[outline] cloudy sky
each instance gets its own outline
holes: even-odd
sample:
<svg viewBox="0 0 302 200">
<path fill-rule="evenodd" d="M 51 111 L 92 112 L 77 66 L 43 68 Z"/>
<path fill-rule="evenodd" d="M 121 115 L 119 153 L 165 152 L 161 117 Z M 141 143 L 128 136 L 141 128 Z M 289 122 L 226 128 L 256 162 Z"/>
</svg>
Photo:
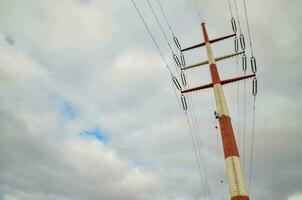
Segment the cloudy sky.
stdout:
<svg viewBox="0 0 302 200">
<path fill-rule="evenodd" d="M 176 100 L 168 72 L 130 0 L 109 1 L 99 0 L 0 0 L 0 200 L 116 200 L 120 199 L 199 200 L 207 199 L 203 192 L 186 119 Z M 302 2 L 298 0 L 247 0 L 253 44 L 258 63 L 258 93 L 256 105 L 256 121 L 254 147 L 253 173 L 251 185 L 251 199 L 302 200 L 302 179 L 301 114 L 302 90 L 300 56 L 301 38 Z M 214 127 L 218 124 L 212 113 L 215 109 L 213 91 L 208 90 L 191 94 L 207 166 L 212 199 L 229 199 L 219 132 Z M 191 0 L 161 0 L 162 4 L 177 36 L 183 47 L 202 41 L 196 7 Z M 207 23 L 211 38 L 231 33 L 230 16 L 226 0 L 198 0 L 203 17 Z M 237 85 L 233 84 L 224 87 L 241 153 L 243 152 L 243 83 L 239 83 L 239 102 L 237 102 Z M 171 53 L 158 28 L 145 1 L 138 0 L 138 5 L 172 68 Z M 251 80 L 246 82 L 246 128 L 245 173 L 248 177 L 252 119 Z M 210 81 L 207 67 L 188 71 L 190 86 Z M 218 64 L 223 80 L 237 75 L 236 58 Z M 233 52 L 232 40 L 215 45 L 214 50 L 217 55 Z M 198 50 L 187 56 L 188 64 L 205 58 L 204 50 Z M 243 33 L 247 34 L 243 16 L 242 1 L 238 1 Z M 150 0 L 160 18 L 164 22 L 155 0 Z M 171 38 L 167 26 L 163 23 L 167 35 Z"/>
</svg>

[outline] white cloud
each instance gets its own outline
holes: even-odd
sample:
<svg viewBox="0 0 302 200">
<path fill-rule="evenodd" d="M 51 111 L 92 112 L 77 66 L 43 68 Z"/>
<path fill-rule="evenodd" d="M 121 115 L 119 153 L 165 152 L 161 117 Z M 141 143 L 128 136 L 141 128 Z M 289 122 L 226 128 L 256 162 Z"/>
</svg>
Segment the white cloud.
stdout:
<svg viewBox="0 0 302 200">
<path fill-rule="evenodd" d="M 293 195 L 295 196 L 291 196 L 288 200 L 302 200 L 302 195 Z"/>
<path fill-rule="evenodd" d="M 194 152 L 184 118 L 176 102 L 171 86 L 168 73 L 130 2 L 123 1 L 73 0 L 51 1 L 24 1 L 0 0 L 0 130 L 0 159 L 5 162 L 0 162 L 0 199 L 15 200 L 126 199 L 148 200 L 153 199 L 200 199 L 200 184 L 194 156 Z M 275 19 L 270 16 L 275 13 L 267 9 L 276 4 L 279 8 L 286 4 L 279 1 L 264 1 L 251 2 L 251 21 L 255 43 L 255 48 L 259 54 L 259 90 L 260 94 L 257 102 L 254 177 L 253 181 L 254 199 L 267 199 L 276 194 L 274 198 L 295 200 L 302 197 L 292 195 L 301 192 L 299 187 L 301 162 L 300 155 L 299 108 L 298 102 L 301 98 L 300 85 L 299 49 L 299 45 L 293 46 L 289 45 L 297 34 L 292 34 L 290 41 L 284 40 L 276 45 L 278 37 L 286 33 L 281 27 L 293 27 L 296 23 L 290 15 L 288 24 L 280 24 L 279 18 Z M 224 165 L 221 150 L 216 148 L 216 137 L 220 134 L 212 128 L 217 124 L 211 113 L 214 108 L 212 92 L 208 91 L 194 96 L 196 110 L 207 161 L 214 197 L 224 198 L 227 193 L 226 184 L 222 185 L 220 181 L 225 179 Z M 198 18 L 190 3 L 181 1 L 162 2 L 183 46 L 189 45 L 201 38 Z M 210 34 L 230 33 L 231 28 L 224 17 L 230 15 L 223 6 L 218 6 L 212 1 L 204 1 L 203 14 L 207 16 Z M 58 96 L 71 105 L 75 111 L 75 120 L 65 121 L 60 115 L 60 110 L 52 100 L 52 96 Z M 109 144 L 105 145 L 92 139 L 79 136 L 81 131 L 90 130 L 95 127 L 100 127 L 110 138 Z M 230 107 L 230 113 L 236 113 L 236 91 L 230 86 L 226 89 Z M 195 78 L 197 82 L 207 82 L 197 69 L 189 75 Z M 235 65 L 231 62 L 232 66 L 219 66 L 220 70 L 224 70 L 230 74 Z M 283 52 L 290 52 L 293 66 L 282 66 L 290 60 Z M 217 8 L 220 14 L 220 20 L 211 9 Z M 164 55 L 171 55 L 167 48 L 163 48 Z M 166 47 L 163 39 L 159 41 L 160 47 Z M 296 9 L 291 3 L 285 10 Z M 265 30 L 275 28 L 279 32 Z M 137 166 L 137 162 L 143 163 L 143 167 Z M 12 42 L 4 41 L 8 36 Z M 251 117 L 248 110 L 247 120 Z M 152 24 L 152 30 L 157 30 Z"/>
<path fill-rule="evenodd" d="M 1 19 L 2 29 L 4 29 L 6 34 L 12 34 L 20 44 L 33 47 L 46 52 L 60 55 L 63 52 L 75 53 L 79 55 L 82 52 L 88 52 L 100 46 L 109 35 L 114 26 L 111 22 L 110 3 L 97 1 L 85 2 L 69 0 L 65 0 L 58 2 L 54 2 L 50 0 L 42 1 L 30 1 L 22 2 L 12 0 L 14 1 L 1 1 Z M 106 9 L 102 9 L 104 5 L 106 5 Z"/>
<path fill-rule="evenodd" d="M 14 46 L 10 44 L 5 40 L 5 36 L 4 35 L 0 35 L 0 58 L 1 66 L 0 64 L 1 76 L 1 81 L 8 81 L 12 79 L 12 80 L 17 81 L 29 79 L 36 74 L 42 71 L 42 70 L 37 62 L 29 56 L 20 48 Z"/>
</svg>

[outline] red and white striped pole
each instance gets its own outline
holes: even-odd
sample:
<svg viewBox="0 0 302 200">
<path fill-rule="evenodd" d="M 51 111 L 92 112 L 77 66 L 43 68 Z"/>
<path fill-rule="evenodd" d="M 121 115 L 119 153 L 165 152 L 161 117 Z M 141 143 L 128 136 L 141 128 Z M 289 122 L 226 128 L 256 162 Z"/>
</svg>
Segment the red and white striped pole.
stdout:
<svg viewBox="0 0 302 200">
<path fill-rule="evenodd" d="M 228 110 L 222 87 L 221 82 L 215 61 L 210 41 L 207 32 L 206 28 L 205 23 L 201 23 L 205 44 L 210 70 L 214 91 L 217 111 L 216 111 L 219 121 L 221 132 L 224 154 L 226 162 L 226 166 L 229 186 L 230 196 L 231 194 L 231 200 L 249 200 L 248 192 L 247 191 L 243 172 L 240 161 L 239 154 L 233 130 L 230 116 Z"/>
</svg>

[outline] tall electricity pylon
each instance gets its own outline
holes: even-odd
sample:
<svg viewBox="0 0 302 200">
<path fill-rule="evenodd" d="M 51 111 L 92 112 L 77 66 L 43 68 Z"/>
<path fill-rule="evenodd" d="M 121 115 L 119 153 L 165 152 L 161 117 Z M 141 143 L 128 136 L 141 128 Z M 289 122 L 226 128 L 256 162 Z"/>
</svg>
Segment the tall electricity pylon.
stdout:
<svg viewBox="0 0 302 200">
<path fill-rule="evenodd" d="M 202 23 L 201 26 L 204 39 L 204 42 L 198 44 L 181 50 L 181 52 L 204 46 L 205 46 L 208 60 L 206 61 L 183 67 L 182 69 L 184 70 L 203 65 L 209 64 L 209 66 L 212 82 L 208 84 L 180 91 L 183 94 L 190 92 L 204 89 L 209 88 L 213 88 L 215 96 L 216 107 L 215 116 L 219 121 L 220 128 L 225 159 L 228 181 L 230 195 L 232 200 L 249 200 L 248 192 L 246 186 L 244 175 L 241 165 L 239 154 L 233 129 L 230 115 L 229 114 L 228 109 L 223 90 L 222 85 L 233 82 L 253 77 L 255 77 L 255 74 L 247 75 L 230 79 L 224 80 L 220 80 L 219 72 L 216 65 L 216 61 L 236 56 L 240 54 L 244 54 L 244 51 L 220 57 L 215 58 L 212 49 L 211 44 L 222 40 L 236 36 L 236 34 L 233 34 L 219 38 L 210 40 L 207 32 L 205 23 Z"/>
</svg>

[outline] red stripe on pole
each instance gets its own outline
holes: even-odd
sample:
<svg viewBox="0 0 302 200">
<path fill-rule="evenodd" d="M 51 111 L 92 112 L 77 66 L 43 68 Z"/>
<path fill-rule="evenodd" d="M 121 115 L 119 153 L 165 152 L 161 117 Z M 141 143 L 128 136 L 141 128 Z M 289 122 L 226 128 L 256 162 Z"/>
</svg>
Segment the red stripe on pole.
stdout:
<svg viewBox="0 0 302 200">
<path fill-rule="evenodd" d="M 210 42 L 209 39 L 205 25 L 205 23 L 202 23 L 201 26 L 202 26 L 202 30 L 204 37 L 205 43 L 209 43 Z"/>
<path fill-rule="evenodd" d="M 220 83 L 220 79 L 216 64 L 211 64 L 210 67 L 210 71 L 212 79 L 212 81 L 214 85 L 218 83 Z"/>
<path fill-rule="evenodd" d="M 222 139 L 224 152 L 225 158 L 227 158 L 231 156 L 238 156 L 239 158 L 239 155 L 236 142 L 235 139 L 230 117 L 224 115 L 219 118 L 219 122 L 221 130 Z"/>
<path fill-rule="evenodd" d="M 232 200 L 249 200 L 249 197 L 247 196 L 236 196 L 232 198 L 230 199 Z"/>
</svg>

